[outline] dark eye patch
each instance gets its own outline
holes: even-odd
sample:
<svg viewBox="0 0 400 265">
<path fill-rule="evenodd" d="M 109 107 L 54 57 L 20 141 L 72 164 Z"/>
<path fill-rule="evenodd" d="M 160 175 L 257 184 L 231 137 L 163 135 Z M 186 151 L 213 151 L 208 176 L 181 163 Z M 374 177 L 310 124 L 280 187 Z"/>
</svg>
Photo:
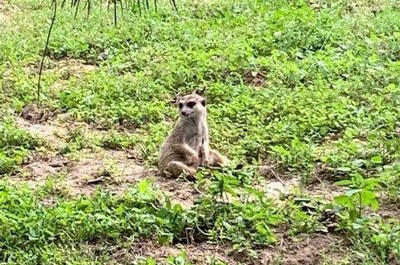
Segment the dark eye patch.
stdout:
<svg viewBox="0 0 400 265">
<path fill-rule="evenodd" d="M 180 110 L 183 106 L 183 103 L 179 103 L 178 106 Z"/>
<path fill-rule="evenodd" d="M 196 102 L 191 101 L 187 103 L 187 105 L 189 108 L 193 108 L 196 104 Z"/>
</svg>

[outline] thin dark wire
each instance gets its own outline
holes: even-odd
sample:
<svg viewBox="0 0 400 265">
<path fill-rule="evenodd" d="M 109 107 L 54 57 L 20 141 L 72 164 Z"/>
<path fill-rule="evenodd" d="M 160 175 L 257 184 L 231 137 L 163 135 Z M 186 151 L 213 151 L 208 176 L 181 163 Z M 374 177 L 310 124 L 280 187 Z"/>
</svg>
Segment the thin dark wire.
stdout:
<svg viewBox="0 0 400 265">
<path fill-rule="evenodd" d="M 150 9 L 149 4 L 149 0 L 145 0 L 146 4 L 147 11 L 148 10 Z"/>
<path fill-rule="evenodd" d="M 49 43 L 51 34 L 56 17 L 57 11 L 57 0 L 53 0 L 54 5 L 52 4 L 54 9 L 53 11 L 53 15 L 52 17 L 50 26 L 48 32 L 46 42 L 41 61 L 37 86 L 37 103 L 38 107 L 40 105 L 41 85 L 41 80 L 44 62 L 45 57 L 47 53 Z"/>
<path fill-rule="evenodd" d="M 91 7 L 91 0 L 88 0 L 87 3 L 88 7 L 87 12 L 87 19 L 89 19 Z"/>
<path fill-rule="evenodd" d="M 154 7 L 156 13 L 157 11 L 157 0 L 154 0 Z"/>
<path fill-rule="evenodd" d="M 177 8 L 176 1 L 174 0 L 169 0 L 172 2 L 173 6 L 176 11 L 179 10 Z"/>
<path fill-rule="evenodd" d="M 117 23 L 117 0 L 114 0 L 114 24 L 116 27 Z"/>
<path fill-rule="evenodd" d="M 140 1 L 142 0 L 137 0 L 138 10 L 139 8 L 139 13 L 141 16 L 142 13 L 141 9 L 141 5 Z"/>
<path fill-rule="evenodd" d="M 74 18 L 76 19 L 79 8 L 80 0 L 77 0 L 76 3 L 76 8 Z"/>
<path fill-rule="evenodd" d="M 83 11 L 84 10 L 86 9 L 88 5 L 88 1 L 86 1 L 83 7 Z"/>
</svg>

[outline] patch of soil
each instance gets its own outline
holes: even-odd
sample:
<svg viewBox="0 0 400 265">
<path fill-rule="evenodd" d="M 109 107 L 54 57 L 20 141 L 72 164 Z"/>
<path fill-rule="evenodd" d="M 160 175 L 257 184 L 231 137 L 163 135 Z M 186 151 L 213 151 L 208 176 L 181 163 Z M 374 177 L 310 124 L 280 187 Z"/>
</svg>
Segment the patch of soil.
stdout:
<svg viewBox="0 0 400 265">
<path fill-rule="evenodd" d="M 161 245 L 151 242 L 143 242 L 145 243 L 136 244 L 129 248 L 125 248 L 119 249 L 112 254 L 112 260 L 107 264 L 134 264 L 144 258 L 153 257 L 157 262 L 157 264 L 166 264 L 166 259 L 171 256 L 177 257 L 181 252 L 185 252 L 188 260 L 194 264 L 210 264 L 212 260 L 219 260 L 232 265 L 238 264 L 239 263 L 229 256 L 229 248 L 222 246 L 205 243 L 184 245 L 166 246 Z"/>
<path fill-rule="evenodd" d="M 394 5 L 396 1 L 386 0 L 371 0 L 369 1 L 357 0 L 355 1 L 349 2 L 346 7 L 348 8 L 346 8 L 348 12 L 357 13 L 371 13 L 375 14 L 381 11 L 387 6 L 394 6 Z"/>
<path fill-rule="evenodd" d="M 94 153 L 89 153 L 75 162 L 67 169 L 66 178 L 66 182 L 71 190 L 72 194 L 84 194 L 89 195 L 95 191 L 98 186 L 105 187 L 115 194 L 119 194 L 126 190 L 129 185 L 139 181 L 146 175 L 147 171 L 143 166 L 137 164 L 135 160 L 130 159 L 131 156 L 126 152 L 122 151 L 106 150 L 105 150 Z"/>
<path fill-rule="evenodd" d="M 39 185 L 43 185 L 48 178 L 56 178 L 58 183 L 72 196 L 83 194 L 89 196 L 99 187 L 105 188 L 115 194 L 119 194 L 125 191 L 129 185 L 138 181 L 147 175 L 148 171 L 134 160 L 129 158 L 132 156 L 127 152 L 119 151 L 102 150 L 95 153 L 83 153 L 79 154 L 79 160 L 69 159 L 63 156 L 57 156 L 47 159 L 36 160 L 29 164 L 22 166 L 18 174 L 12 177 L 11 181 L 16 182 L 25 183 L 34 188 Z"/>
<path fill-rule="evenodd" d="M 148 177 L 157 176 L 157 172 L 143 167 L 139 157 L 133 150 L 124 151 L 108 150 L 100 149 L 93 152 L 84 151 L 74 154 L 75 158 L 69 159 L 64 156 L 50 154 L 50 157 L 45 157 L 44 154 L 39 154 L 29 165 L 24 165 L 17 175 L 12 178 L 16 181 L 24 182 L 33 187 L 43 184 L 48 177 L 52 178 L 56 177 L 58 182 L 68 190 L 73 195 L 81 194 L 90 195 L 99 187 L 106 188 L 115 193 L 122 193 L 129 185 Z M 68 121 L 68 117 L 59 117 L 52 121 L 39 124 L 31 123 L 20 117 L 16 119 L 17 125 L 30 133 L 39 137 L 45 140 L 53 151 L 59 150 L 68 137 L 69 132 L 78 127 L 83 129 L 82 133 L 87 137 L 101 136 L 104 132 L 93 129 L 88 125 Z M 186 182 L 174 179 L 158 178 L 156 180 L 155 185 L 173 198 L 173 202 L 179 203 L 184 207 L 190 207 L 193 203 L 196 193 L 191 183 Z"/>
<path fill-rule="evenodd" d="M 337 263 L 345 259 L 345 250 L 348 243 L 338 236 L 317 234 L 312 236 L 306 235 L 297 242 L 290 240 L 284 240 L 280 246 L 263 251 L 261 260 L 261 264 L 274 264 L 274 262 L 282 262 L 279 264 L 295 265 L 320 264 L 324 261 L 328 261 L 332 263 Z"/>
<path fill-rule="evenodd" d="M 182 207 L 187 209 L 193 206 L 194 202 L 196 198 L 199 194 L 195 189 L 193 183 L 181 180 L 176 179 L 172 179 L 160 177 L 155 183 L 156 187 L 157 187 L 166 193 L 171 199 L 172 203 L 179 203 Z"/>
<path fill-rule="evenodd" d="M 44 110 L 43 110 L 38 107 L 34 105 L 26 105 L 23 109 L 21 115 L 21 117 L 27 121 L 34 122 L 36 122 L 41 121 L 44 116 Z"/>
<path fill-rule="evenodd" d="M 86 74 L 94 70 L 98 67 L 85 60 L 81 59 L 75 59 L 66 57 L 56 60 L 52 60 L 46 57 L 43 72 L 43 74 L 57 74 L 59 77 L 53 85 L 53 88 L 63 88 L 68 82 L 71 77 L 82 78 Z M 26 66 L 25 70 L 28 74 L 35 75 L 39 74 L 40 65 L 39 61 L 37 63 L 30 65 Z"/>
<path fill-rule="evenodd" d="M 261 190 L 264 191 L 266 196 L 271 199 L 278 199 L 282 195 L 286 195 L 292 192 L 292 190 L 298 188 L 300 185 L 300 178 L 292 176 L 290 177 L 284 175 L 273 165 L 271 166 L 261 166 L 259 169 L 259 174 L 264 177 L 265 177 L 265 181 L 256 186 Z"/>
<path fill-rule="evenodd" d="M 249 71 L 244 74 L 244 80 L 246 84 L 256 87 L 264 87 L 266 83 L 266 79 L 264 74 L 261 73 L 256 71 Z"/>
<path fill-rule="evenodd" d="M 65 167 L 63 166 L 65 165 L 59 166 L 55 166 L 51 163 L 46 162 L 42 161 L 38 161 L 32 163 L 25 166 L 24 165 L 25 173 L 26 174 L 30 176 L 30 177 L 35 179 L 38 181 L 44 181 L 44 178 L 49 175 L 54 175 L 61 172 Z"/>
<path fill-rule="evenodd" d="M 322 0 L 308 0 L 309 4 L 312 9 L 316 10 L 320 11 L 318 10 L 324 9 L 328 7 L 328 3 L 326 1 Z"/>
<path fill-rule="evenodd" d="M 59 74 L 62 80 L 67 80 L 72 76 L 80 78 L 86 73 L 95 70 L 97 66 L 91 64 L 85 60 L 81 59 L 74 59 L 65 57 L 67 58 L 62 58 L 58 60 L 53 60 L 46 58 L 44 66 L 43 73 L 52 73 Z M 39 74 L 40 62 L 34 64 L 26 66 L 26 71 L 31 74 Z"/>
<path fill-rule="evenodd" d="M 25 130 L 34 135 L 43 139 L 54 149 L 58 148 L 64 142 L 63 138 L 68 134 L 68 129 L 58 126 L 52 122 L 48 123 L 38 124 L 40 123 L 31 123 L 23 118 L 19 117 L 16 120 L 16 124 L 21 128 Z"/>
<path fill-rule="evenodd" d="M 313 185 L 308 186 L 307 189 L 307 193 L 312 197 L 320 198 L 329 201 L 333 200 L 334 197 L 341 195 L 346 192 L 348 188 L 331 184 L 331 183 L 323 181 L 324 182 L 317 183 Z"/>
<path fill-rule="evenodd" d="M 259 167 L 259 175 L 265 177 L 265 182 L 259 185 L 262 190 L 265 191 L 267 197 L 273 199 L 278 199 L 282 195 L 288 194 L 294 189 L 298 188 L 300 185 L 300 178 L 293 176 L 287 175 L 276 163 L 272 161 L 268 161 L 266 164 Z"/>
<path fill-rule="evenodd" d="M 93 71 L 97 68 L 96 66 L 88 63 L 87 61 L 79 59 L 72 59 L 67 58 L 56 61 L 53 69 L 49 70 L 50 71 L 56 71 L 62 75 L 61 78 L 65 80 L 70 78 L 72 76 L 80 78 L 86 73 Z"/>
<path fill-rule="evenodd" d="M 400 221 L 400 205 L 392 203 L 381 203 L 381 204 L 378 210 L 378 214 L 384 219 L 399 219 Z"/>
<path fill-rule="evenodd" d="M 281 245 L 265 249 L 259 251 L 259 257 L 255 259 L 250 259 L 243 263 L 243 257 L 238 253 L 233 253 L 230 246 L 213 244 L 207 242 L 199 243 L 193 243 L 185 245 L 180 244 L 172 245 L 160 245 L 154 242 L 148 241 L 137 243 L 128 244 L 124 246 L 120 246 L 110 249 L 106 247 L 101 249 L 102 252 L 106 251 L 110 252 L 111 260 L 106 264 L 135 264 L 140 261 L 145 259 L 151 257 L 159 264 L 166 264 L 167 257 L 177 257 L 181 253 L 185 253 L 186 258 L 193 264 L 213 264 L 212 261 L 221 261 L 227 264 L 259 264 L 263 265 L 272 264 L 304 265 L 313 264 L 322 264 L 323 262 L 338 263 L 347 261 L 346 252 L 348 244 L 345 240 L 337 236 L 329 235 L 316 234 L 314 235 L 305 235 L 297 240 L 283 239 Z M 97 245 L 92 248 L 100 248 Z"/>
<path fill-rule="evenodd" d="M 15 12 L 15 7 L 12 6 L 4 0 L 0 0 L 0 21 L 1 23 L 8 22 L 11 20 L 12 13 Z"/>
<path fill-rule="evenodd" d="M 264 177 L 269 180 L 278 180 L 282 182 L 282 179 L 285 177 L 283 169 L 281 169 L 277 163 L 272 161 L 267 161 L 266 160 L 265 165 L 260 166 L 258 170 L 259 175 Z"/>
<path fill-rule="evenodd" d="M 347 188 L 339 186 L 334 185 L 329 181 L 325 181 L 323 180 L 315 181 L 302 189 L 301 187 L 302 185 L 300 178 L 294 176 L 290 177 L 280 174 L 273 169 L 273 167 L 267 166 L 261 166 L 260 169 L 260 174 L 266 178 L 266 181 L 258 185 L 258 189 L 259 188 L 264 191 L 267 197 L 273 199 L 278 199 L 282 195 L 286 195 L 295 192 L 301 188 L 302 193 L 305 193 L 314 198 L 324 199 L 328 201 L 331 200 L 335 197 L 346 192 Z"/>
<path fill-rule="evenodd" d="M 311 175 L 312 176 L 308 181 L 309 184 L 318 183 L 318 182 L 327 181 L 331 181 L 333 182 L 338 180 L 342 177 L 346 177 L 346 172 L 343 172 L 343 174 L 339 174 L 342 172 L 337 172 L 331 167 L 323 163 L 319 162 L 317 162 L 314 167 L 313 171 Z"/>
<path fill-rule="evenodd" d="M 265 191 L 265 196 L 271 199 L 279 199 L 281 195 L 286 195 L 291 193 L 293 189 L 294 189 L 298 188 L 300 184 L 300 180 L 297 178 L 292 178 L 290 179 L 284 179 L 281 181 L 270 181 L 266 182 L 261 185 L 260 184 L 261 190 Z"/>
</svg>

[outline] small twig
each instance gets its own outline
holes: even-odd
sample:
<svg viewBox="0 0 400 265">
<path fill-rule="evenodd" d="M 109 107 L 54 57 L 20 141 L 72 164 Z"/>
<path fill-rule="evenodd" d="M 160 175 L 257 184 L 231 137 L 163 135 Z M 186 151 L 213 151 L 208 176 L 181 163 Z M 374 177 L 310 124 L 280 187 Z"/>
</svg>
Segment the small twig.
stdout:
<svg viewBox="0 0 400 265">
<path fill-rule="evenodd" d="M 105 180 L 105 176 L 103 176 L 93 179 L 87 181 L 87 184 L 96 184 L 104 181 Z"/>
<path fill-rule="evenodd" d="M 323 181 L 316 175 L 314 175 L 315 180 L 316 178 L 322 185 Z"/>
<path fill-rule="evenodd" d="M 286 185 L 283 181 L 279 176 L 278 173 L 277 175 L 273 169 L 270 169 L 270 170 L 275 178 L 284 186 L 286 186 Z"/>
<path fill-rule="evenodd" d="M 205 196 L 206 194 L 200 191 L 197 184 L 195 185 L 194 186 L 195 190 L 202 196 Z"/>
</svg>

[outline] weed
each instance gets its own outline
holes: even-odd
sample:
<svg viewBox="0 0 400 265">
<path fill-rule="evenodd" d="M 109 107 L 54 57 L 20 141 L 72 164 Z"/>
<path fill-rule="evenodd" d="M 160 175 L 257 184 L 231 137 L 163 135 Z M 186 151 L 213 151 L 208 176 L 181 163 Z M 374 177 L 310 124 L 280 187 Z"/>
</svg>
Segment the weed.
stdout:
<svg viewBox="0 0 400 265">
<path fill-rule="evenodd" d="M 364 207 L 370 206 L 375 211 L 379 206 L 377 198 L 376 187 L 379 183 L 379 180 L 374 178 L 368 179 L 364 179 L 361 175 L 357 174 L 350 180 L 343 180 L 335 183 L 338 185 L 345 185 L 351 188 L 343 195 L 338 196 L 334 199 L 337 204 L 344 207 L 348 208 L 349 220 L 351 222 L 358 218 L 361 218 Z"/>
</svg>

